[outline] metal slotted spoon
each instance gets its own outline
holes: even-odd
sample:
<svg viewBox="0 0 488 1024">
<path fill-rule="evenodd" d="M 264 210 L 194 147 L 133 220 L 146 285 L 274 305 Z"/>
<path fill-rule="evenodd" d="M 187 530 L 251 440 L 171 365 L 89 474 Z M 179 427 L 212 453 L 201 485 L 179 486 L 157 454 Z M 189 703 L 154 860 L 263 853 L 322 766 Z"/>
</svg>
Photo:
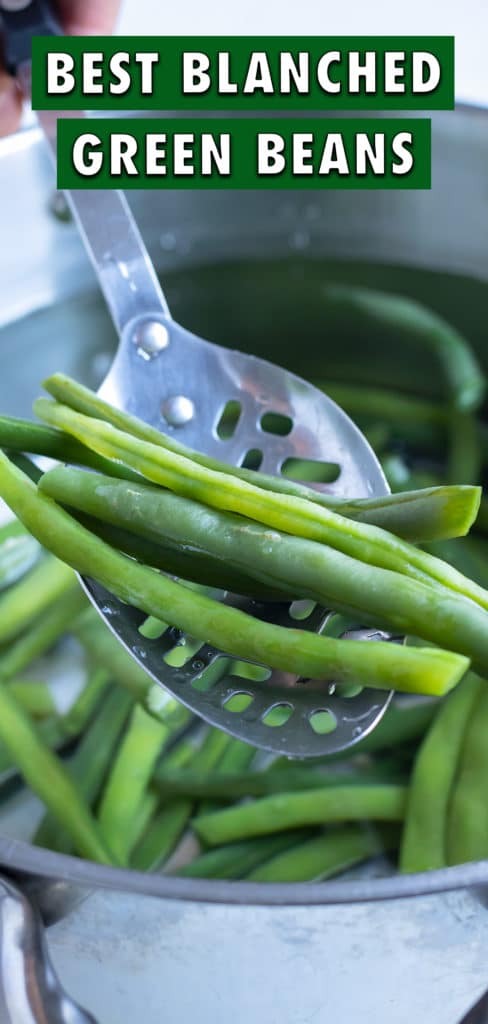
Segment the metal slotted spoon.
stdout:
<svg viewBox="0 0 488 1024">
<path fill-rule="evenodd" d="M 172 319 L 152 263 L 122 192 L 82 190 L 66 194 L 120 339 L 114 362 L 99 392 L 106 400 L 199 450 L 238 466 L 252 458 L 264 472 L 279 475 L 289 457 L 335 464 L 340 472 L 330 491 L 351 498 L 389 493 L 381 467 L 367 441 L 346 414 L 321 391 L 289 372 L 258 358 L 218 347 L 190 333 Z M 93 580 L 83 580 L 87 594 L 112 631 L 153 678 L 206 721 L 258 747 L 289 756 L 304 757 L 335 752 L 347 747 L 375 727 L 389 703 L 390 693 L 368 689 L 345 690 L 331 682 L 302 680 L 291 674 L 236 662 L 210 645 L 196 646 L 175 628 L 165 628 L 157 638 L 149 639 L 140 633 L 147 616 L 120 602 Z M 8 59 L 26 95 L 30 88 L 30 45 L 33 34 L 47 34 L 55 29 L 46 19 L 47 4 L 4 0 L 0 5 L 4 19 Z M 261 604 L 227 594 L 226 599 L 265 621 L 317 631 L 332 629 L 338 621 L 331 610 L 300 605 Z M 56 117 L 65 115 L 42 111 L 38 117 L 54 156 L 56 148 Z M 386 632 L 360 629 L 360 623 L 346 634 L 360 640 L 390 639 Z M 219 436 L 219 426 L 230 407 L 235 415 L 231 436 Z"/>
</svg>

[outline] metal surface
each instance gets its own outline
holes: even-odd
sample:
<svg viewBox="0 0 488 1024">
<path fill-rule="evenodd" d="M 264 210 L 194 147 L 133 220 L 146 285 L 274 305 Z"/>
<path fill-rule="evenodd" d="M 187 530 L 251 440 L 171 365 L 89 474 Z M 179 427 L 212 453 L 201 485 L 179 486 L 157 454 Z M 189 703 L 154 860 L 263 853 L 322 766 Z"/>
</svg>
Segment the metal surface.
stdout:
<svg viewBox="0 0 488 1024">
<path fill-rule="evenodd" d="M 4 879 L 0 879 L 0 968 L 2 984 L 0 991 L 0 1019 L 3 1024 L 95 1024 L 94 1018 L 74 1002 L 61 987 L 50 960 L 40 917 L 20 890 Z"/>
<path fill-rule="evenodd" d="M 366 1024 L 456 1024 L 486 987 L 488 863 L 471 864 L 415 876 L 353 879 L 309 885 L 272 886 L 172 878 L 117 871 L 1 838 L 0 861 L 34 892 L 48 918 L 63 912 L 60 887 L 67 898 L 64 915 L 48 929 L 48 943 L 55 966 L 71 992 L 105 1024 L 125 1024 L 143 1014 L 145 1024 L 168 1020 L 191 1024 L 197 1018 L 217 1024 L 315 1024 L 327 1018 L 341 1024 L 359 1019 Z M 337 193 L 280 195 L 243 192 L 237 205 L 228 193 L 132 195 L 130 200 L 158 268 L 183 267 L 181 303 L 198 329 L 245 325 L 250 339 L 261 338 L 264 353 L 306 365 L 316 353 L 323 365 L 327 351 L 327 332 L 304 331 L 296 304 L 296 278 L 283 267 L 286 282 L 264 322 L 258 306 L 260 279 L 253 280 L 239 307 L 244 282 L 229 290 L 226 320 L 222 320 L 221 297 L 201 285 L 196 269 L 207 263 L 270 261 L 298 253 L 305 276 L 313 277 L 316 262 L 334 255 L 345 270 L 354 260 L 354 279 L 367 284 L 371 265 L 401 268 L 390 287 L 400 287 L 411 266 L 488 281 L 487 120 L 484 111 L 473 109 L 433 114 L 433 191 L 397 194 Z M 37 128 L 0 143 L 0 194 L 10 199 L 2 208 L 2 247 L 0 251 L 1 403 L 4 410 L 27 416 L 42 375 L 60 368 L 92 385 L 116 342 L 107 317 L 91 298 L 96 284 L 73 225 L 56 220 L 50 213 L 50 167 Z M 447 278 L 438 280 L 436 304 L 477 341 L 479 352 L 488 366 L 483 311 Z M 362 339 L 360 343 L 378 372 L 391 354 Z M 289 333 L 272 332 L 282 308 Z M 421 274 L 407 286 L 421 300 Z M 68 896 L 86 897 L 74 910 Z M 392 345 L 391 359 L 400 360 L 402 353 Z"/>
</svg>

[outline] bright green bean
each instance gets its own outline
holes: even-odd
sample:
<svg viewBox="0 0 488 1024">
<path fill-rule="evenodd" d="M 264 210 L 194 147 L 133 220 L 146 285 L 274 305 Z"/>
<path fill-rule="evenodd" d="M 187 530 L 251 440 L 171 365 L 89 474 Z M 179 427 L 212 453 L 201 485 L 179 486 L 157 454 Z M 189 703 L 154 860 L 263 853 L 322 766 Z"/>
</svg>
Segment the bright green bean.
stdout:
<svg viewBox="0 0 488 1024">
<path fill-rule="evenodd" d="M 333 876 L 382 852 L 383 845 L 379 836 L 373 832 L 360 827 L 351 826 L 334 830 L 307 840 L 270 858 L 247 875 L 248 881 L 263 882 L 300 882 L 324 880 Z"/>
<path fill-rule="evenodd" d="M 129 694 L 114 687 L 105 695 L 97 714 L 82 737 L 74 753 L 65 765 L 78 790 L 89 806 L 93 805 L 97 798 L 112 759 L 120 734 L 129 712 L 132 702 Z M 48 812 L 44 815 L 32 842 L 59 852 L 69 853 L 72 849 L 71 837 L 59 824 L 56 818 Z"/>
<path fill-rule="evenodd" d="M 32 716 L 36 718 L 43 718 L 52 715 L 56 713 L 56 706 L 50 688 L 45 682 L 17 678 L 8 684 L 9 690 L 20 706 Z"/>
<path fill-rule="evenodd" d="M 45 653 L 54 643 L 60 639 L 86 607 L 87 600 L 85 595 L 74 578 L 68 593 L 54 601 L 34 622 L 28 629 L 4 650 L 0 652 L 0 679 L 5 681 L 24 672 L 34 659 Z"/>
<path fill-rule="evenodd" d="M 437 714 L 417 753 L 407 803 L 405 822 L 400 855 L 400 870 L 404 872 L 424 871 L 447 866 L 446 835 L 448 808 L 467 724 L 482 688 L 485 684 L 471 674 L 440 706 Z"/>
<path fill-rule="evenodd" d="M 407 793 L 406 786 L 386 784 L 351 786 L 345 784 L 315 790 L 269 796 L 194 819 L 192 824 L 199 838 L 206 844 L 212 846 L 253 836 L 278 832 L 282 830 L 310 825 L 368 819 L 382 821 L 401 821 L 404 815 Z"/>
<path fill-rule="evenodd" d="M 28 718 L 5 687 L 0 687 L 0 737 L 10 753 L 18 769 L 28 784 L 69 833 L 72 838 L 75 849 L 80 855 L 105 864 L 117 863 L 102 837 L 96 824 L 78 790 L 60 762 L 44 744 Z"/>
<path fill-rule="evenodd" d="M 20 580 L 34 565 L 40 555 L 41 549 L 38 543 L 25 530 L 22 524 L 15 520 L 7 523 L 0 527 L 0 591 Z"/>
<path fill-rule="evenodd" d="M 6 592 L 0 596 L 0 644 L 4 644 L 14 639 L 33 622 L 33 620 L 56 600 L 71 591 L 77 585 L 72 572 L 65 564 L 49 555 L 44 555 L 28 574 L 24 576 Z"/>
<path fill-rule="evenodd" d="M 293 672 L 306 678 L 332 678 L 338 681 L 361 681 L 367 685 L 401 688 L 443 693 L 462 678 L 468 666 L 466 658 L 431 648 L 404 648 L 385 642 L 365 644 L 323 636 L 302 630 L 288 629 L 260 621 L 233 607 L 221 604 L 119 554 L 82 527 L 50 499 L 36 490 L 34 485 L 0 453 L 0 494 L 36 537 L 84 575 L 95 578 L 120 598 L 144 611 L 234 655 Z M 457 620 L 464 618 L 471 644 L 479 644 L 480 633 L 475 616 L 481 615 L 484 627 L 485 613 L 468 601 L 448 595 L 440 601 L 434 590 L 405 579 L 402 584 L 414 587 L 424 601 L 424 613 L 432 618 L 447 606 L 449 627 L 446 638 L 452 644 L 452 620 L 450 602 L 455 602 Z M 365 575 L 373 576 L 370 568 Z"/>
<path fill-rule="evenodd" d="M 126 864 L 137 834 L 138 812 L 157 760 L 170 735 L 168 727 L 157 721 L 147 714 L 141 706 L 135 706 L 127 732 L 121 744 L 104 791 L 98 816 L 102 833 L 109 847 L 114 850 L 119 861 Z"/>
</svg>

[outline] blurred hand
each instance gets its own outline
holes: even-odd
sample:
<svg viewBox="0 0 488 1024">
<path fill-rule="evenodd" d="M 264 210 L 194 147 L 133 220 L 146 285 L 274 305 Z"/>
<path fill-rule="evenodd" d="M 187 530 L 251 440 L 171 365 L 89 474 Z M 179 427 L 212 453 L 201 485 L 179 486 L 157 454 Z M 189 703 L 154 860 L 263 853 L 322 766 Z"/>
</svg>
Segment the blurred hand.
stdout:
<svg viewBox="0 0 488 1024">
<path fill-rule="evenodd" d="M 120 0 L 57 0 L 57 6 L 64 31 L 68 34 L 107 34 L 112 31 L 120 4 Z M 6 135 L 17 129 L 20 118 L 22 105 L 22 97 L 15 82 L 0 65 L 0 135 Z"/>
</svg>

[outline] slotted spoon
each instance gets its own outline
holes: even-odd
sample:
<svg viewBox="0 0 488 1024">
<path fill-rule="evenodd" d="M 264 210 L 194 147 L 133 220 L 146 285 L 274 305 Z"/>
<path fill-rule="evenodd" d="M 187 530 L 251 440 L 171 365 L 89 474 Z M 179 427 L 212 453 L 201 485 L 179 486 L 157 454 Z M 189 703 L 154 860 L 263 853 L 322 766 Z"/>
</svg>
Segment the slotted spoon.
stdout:
<svg viewBox="0 0 488 1024">
<path fill-rule="evenodd" d="M 389 492 L 383 473 L 370 445 L 346 414 L 321 391 L 289 372 L 260 359 L 216 346 L 194 335 L 173 321 L 153 266 L 122 192 L 82 190 L 66 194 L 120 339 L 116 356 L 99 392 L 106 400 L 185 442 L 189 446 L 239 466 L 248 455 L 261 459 L 261 470 L 278 475 L 289 457 L 336 464 L 340 472 L 330 490 L 345 497 L 373 496 Z M 349 697 L 331 681 L 300 680 L 293 675 L 260 667 L 254 672 L 243 669 L 221 652 L 205 644 L 196 651 L 176 629 L 165 629 L 157 639 L 147 639 L 139 631 L 146 617 L 136 609 L 124 605 L 94 581 L 83 580 L 88 595 L 112 631 L 154 679 L 206 721 L 254 745 L 278 753 L 301 758 L 343 750 L 375 727 L 390 700 L 389 692 L 364 689 Z M 56 31 L 51 15 L 46 21 L 47 4 L 5 0 L 0 4 L 7 33 L 7 57 L 26 95 L 30 90 L 30 47 L 32 35 Z M 257 617 L 283 625 L 322 631 L 334 613 L 316 606 L 297 623 L 304 611 L 282 604 L 261 604 L 229 595 L 225 598 Z M 53 155 L 56 151 L 56 121 L 58 113 L 41 111 L 38 116 Z M 230 402 L 239 414 L 232 436 L 220 437 L 217 428 Z M 363 630 L 358 622 L 348 634 L 360 641 L 389 640 L 388 634 L 373 629 Z"/>
</svg>

